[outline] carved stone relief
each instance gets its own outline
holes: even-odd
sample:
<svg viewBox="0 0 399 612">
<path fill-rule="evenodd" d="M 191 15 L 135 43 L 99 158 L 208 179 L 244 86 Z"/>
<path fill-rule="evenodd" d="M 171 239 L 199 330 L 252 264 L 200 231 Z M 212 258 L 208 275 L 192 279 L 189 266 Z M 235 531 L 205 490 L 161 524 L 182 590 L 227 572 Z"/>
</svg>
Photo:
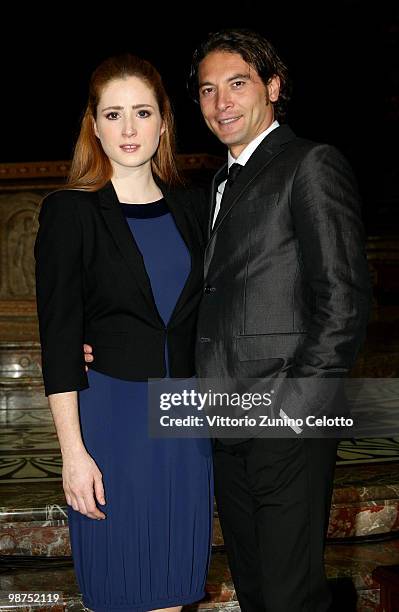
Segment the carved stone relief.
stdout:
<svg viewBox="0 0 399 612">
<path fill-rule="evenodd" d="M 41 194 L 25 192 L 0 195 L 0 240 L 1 244 L 0 263 L 0 300 L 12 300 L 19 299 L 26 300 L 35 299 L 34 255 L 33 251 L 38 225 L 38 212 L 42 196 Z"/>
</svg>

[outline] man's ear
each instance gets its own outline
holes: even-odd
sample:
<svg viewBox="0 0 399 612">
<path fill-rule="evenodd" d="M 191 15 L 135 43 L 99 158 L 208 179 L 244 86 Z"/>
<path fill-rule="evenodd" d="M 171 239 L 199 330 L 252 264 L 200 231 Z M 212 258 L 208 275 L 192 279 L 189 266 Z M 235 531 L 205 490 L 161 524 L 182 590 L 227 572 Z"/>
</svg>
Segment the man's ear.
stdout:
<svg viewBox="0 0 399 612">
<path fill-rule="evenodd" d="M 269 80 L 267 84 L 268 97 L 270 102 L 276 102 L 278 99 L 280 91 L 280 77 L 276 75 L 273 75 Z"/>
</svg>

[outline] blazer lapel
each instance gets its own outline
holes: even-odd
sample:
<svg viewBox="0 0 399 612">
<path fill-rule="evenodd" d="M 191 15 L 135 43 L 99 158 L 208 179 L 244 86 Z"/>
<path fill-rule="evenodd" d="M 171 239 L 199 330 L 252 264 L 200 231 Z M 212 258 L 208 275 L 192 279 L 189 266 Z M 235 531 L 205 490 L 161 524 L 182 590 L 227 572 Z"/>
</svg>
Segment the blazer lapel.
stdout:
<svg viewBox="0 0 399 612">
<path fill-rule="evenodd" d="M 111 180 L 98 192 L 102 215 L 109 230 L 128 267 L 145 298 L 149 307 L 159 322 L 163 327 L 165 324 L 158 311 L 142 255 L 126 221 L 121 210 L 118 198 Z M 200 251 L 200 235 L 195 234 L 188 221 L 184 209 L 184 203 L 179 200 L 175 190 L 170 190 L 159 178 L 153 177 L 161 190 L 178 229 L 189 251 L 191 258 L 191 270 L 169 321 L 174 321 L 187 299 L 198 286 L 198 280 L 197 276 L 200 263 L 202 273 L 202 255 Z"/>
<path fill-rule="evenodd" d="M 186 199 L 190 197 L 188 190 L 184 191 L 179 197 L 176 190 L 171 190 L 156 177 L 154 177 L 157 183 L 161 188 L 169 209 L 173 217 L 177 227 L 186 245 L 190 255 L 191 261 L 191 267 L 184 286 L 177 301 L 169 321 L 175 324 L 178 322 L 178 316 L 192 294 L 198 291 L 199 279 L 202 280 L 202 266 L 201 237 L 199 228 L 195 228 L 188 221 L 185 208 L 191 204 Z"/>
<path fill-rule="evenodd" d="M 157 310 L 150 282 L 141 253 L 126 221 L 120 207 L 117 195 L 111 180 L 103 188 L 98 191 L 101 212 L 108 228 L 129 269 L 142 292 L 149 306 L 159 321 L 163 326 L 163 322 Z"/>
</svg>

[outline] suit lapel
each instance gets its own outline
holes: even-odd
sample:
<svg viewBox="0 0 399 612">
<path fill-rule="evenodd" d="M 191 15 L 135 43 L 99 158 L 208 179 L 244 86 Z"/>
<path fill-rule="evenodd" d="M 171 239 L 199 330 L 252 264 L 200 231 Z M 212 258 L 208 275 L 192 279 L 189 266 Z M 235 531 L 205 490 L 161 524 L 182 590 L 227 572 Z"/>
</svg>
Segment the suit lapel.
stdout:
<svg viewBox="0 0 399 612">
<path fill-rule="evenodd" d="M 244 192 L 271 161 L 284 150 L 284 145 L 296 136 L 287 125 L 283 125 L 274 130 L 261 142 L 239 174 L 229 191 L 223 214 L 218 215 L 212 233 L 216 232 L 232 208 L 237 202 Z"/>
<path fill-rule="evenodd" d="M 209 240 L 213 230 L 212 225 L 216 204 L 216 196 L 218 189 L 220 183 L 227 179 L 227 164 L 224 164 L 217 172 L 214 176 L 212 182 L 211 187 L 210 200 L 211 204 L 210 208 L 211 212 L 208 221 L 208 228 L 207 239 Z"/>
<path fill-rule="evenodd" d="M 231 210 L 245 193 L 251 184 L 255 181 L 257 177 L 271 162 L 276 157 L 285 149 L 286 144 L 295 138 L 293 131 L 286 125 L 282 125 L 271 132 L 259 145 L 241 171 L 229 191 L 223 214 L 219 213 L 212 231 L 209 231 L 208 238 L 208 243 L 205 251 L 204 276 L 206 277 L 214 251 L 216 235 Z M 220 175 L 225 168 L 222 168 L 215 176 L 211 190 L 212 204 L 215 200 L 217 187 L 221 180 Z M 212 219 L 210 219 L 210 227 L 211 229 Z"/>
</svg>

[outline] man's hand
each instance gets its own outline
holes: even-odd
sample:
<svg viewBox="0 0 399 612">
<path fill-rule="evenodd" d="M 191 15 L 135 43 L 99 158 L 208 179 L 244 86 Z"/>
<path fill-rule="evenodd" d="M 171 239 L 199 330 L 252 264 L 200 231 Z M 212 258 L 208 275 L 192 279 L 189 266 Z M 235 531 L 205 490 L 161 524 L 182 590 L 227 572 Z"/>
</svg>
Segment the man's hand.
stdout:
<svg viewBox="0 0 399 612">
<path fill-rule="evenodd" d="M 83 345 L 84 353 L 84 357 L 86 364 L 94 361 L 94 358 L 92 354 L 92 346 L 87 344 L 85 344 Z M 87 365 L 85 366 L 86 372 L 88 371 L 88 367 Z"/>
</svg>

